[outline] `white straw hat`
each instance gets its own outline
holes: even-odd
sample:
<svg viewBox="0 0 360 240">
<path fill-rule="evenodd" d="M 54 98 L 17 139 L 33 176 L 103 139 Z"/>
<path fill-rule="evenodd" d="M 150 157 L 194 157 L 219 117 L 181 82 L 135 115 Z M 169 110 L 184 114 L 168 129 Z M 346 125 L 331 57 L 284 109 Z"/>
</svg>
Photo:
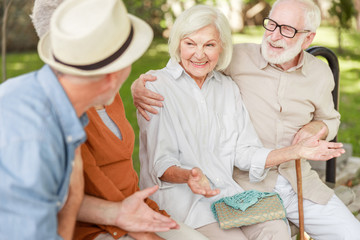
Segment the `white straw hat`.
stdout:
<svg viewBox="0 0 360 240">
<path fill-rule="evenodd" d="M 38 45 L 38 51 L 41 59 L 55 69 L 61 72 L 69 74 L 85 76 L 103 74 L 115 72 L 128 66 L 142 56 L 149 46 L 153 37 L 153 32 L 149 25 L 142 20 L 128 13 L 125 6 L 121 0 L 66 0 L 55 10 L 50 22 L 50 31 L 41 38 Z"/>
</svg>

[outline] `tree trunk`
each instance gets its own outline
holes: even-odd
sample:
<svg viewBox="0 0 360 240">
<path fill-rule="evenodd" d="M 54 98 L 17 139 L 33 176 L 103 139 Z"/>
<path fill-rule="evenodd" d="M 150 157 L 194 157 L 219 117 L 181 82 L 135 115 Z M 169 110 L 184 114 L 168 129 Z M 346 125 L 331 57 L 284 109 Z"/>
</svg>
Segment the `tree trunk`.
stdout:
<svg viewBox="0 0 360 240">
<path fill-rule="evenodd" d="M 240 32 L 243 30 L 244 26 L 244 18 L 242 12 L 243 5 L 242 1 L 235 0 L 231 0 L 229 1 L 230 11 L 229 21 L 232 31 L 235 32 Z"/>
<path fill-rule="evenodd" d="M 357 31 L 360 31 L 360 0 L 354 0 L 354 6 L 357 12 L 356 19 L 356 23 Z"/>
<path fill-rule="evenodd" d="M 13 0 L 10 0 L 9 4 L 8 2 L 7 4 L 7 0 L 3 0 L 3 8 L 4 10 L 2 22 L 2 42 L 1 46 L 2 50 L 1 52 L 2 62 L 2 78 L 0 81 L 0 83 L 5 81 L 6 79 L 7 74 L 6 69 L 6 28 L 8 16 L 9 9 L 11 4 Z"/>
<path fill-rule="evenodd" d="M 343 53 L 342 44 L 342 39 L 341 35 L 342 35 L 341 31 L 341 27 L 339 25 L 338 29 L 337 34 L 338 32 L 338 53 L 341 54 Z"/>
</svg>

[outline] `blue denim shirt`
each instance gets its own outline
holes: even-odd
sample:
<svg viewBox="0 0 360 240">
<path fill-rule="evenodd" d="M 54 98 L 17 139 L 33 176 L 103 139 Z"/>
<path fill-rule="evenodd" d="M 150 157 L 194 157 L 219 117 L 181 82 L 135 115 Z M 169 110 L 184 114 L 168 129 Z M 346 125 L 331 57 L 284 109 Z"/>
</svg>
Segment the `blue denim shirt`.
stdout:
<svg viewBox="0 0 360 240">
<path fill-rule="evenodd" d="M 75 148 L 85 141 L 86 135 L 83 129 L 89 120 L 85 114 L 79 119 L 65 92 L 49 66 L 45 65 L 42 69 L 8 80 L 0 86 L 0 239 L 61 239 L 57 232 L 57 214 L 64 204 L 67 198 L 70 177 Z"/>
</svg>

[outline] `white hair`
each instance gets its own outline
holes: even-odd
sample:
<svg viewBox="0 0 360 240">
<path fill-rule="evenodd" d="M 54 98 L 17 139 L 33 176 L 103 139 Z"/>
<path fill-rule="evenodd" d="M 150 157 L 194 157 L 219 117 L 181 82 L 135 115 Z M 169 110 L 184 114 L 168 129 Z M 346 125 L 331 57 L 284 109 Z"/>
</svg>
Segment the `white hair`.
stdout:
<svg viewBox="0 0 360 240">
<path fill-rule="evenodd" d="M 32 20 L 35 30 L 39 38 L 43 36 L 44 34 L 50 30 L 50 20 L 52 15 L 55 10 L 64 0 L 35 0 L 32 14 L 30 16 Z"/>
<path fill-rule="evenodd" d="M 316 29 L 320 26 L 321 20 L 321 13 L 319 8 L 315 3 L 313 0 L 277 0 L 273 5 L 271 10 L 269 14 L 270 17 L 272 13 L 272 12 L 276 7 L 278 5 L 282 3 L 288 2 L 292 2 L 300 4 L 304 13 L 304 28 L 305 30 L 309 30 L 316 33 Z"/>
<path fill-rule="evenodd" d="M 232 56 L 233 47 L 232 46 L 232 42 L 231 29 L 228 21 L 224 14 L 217 9 L 213 7 L 204 5 L 196 5 L 184 11 L 176 20 L 170 32 L 169 41 L 169 53 L 171 58 L 180 63 L 180 41 L 185 37 L 209 25 L 214 25 L 219 33 L 221 43 L 222 51 L 219 57 L 219 60 L 215 69 L 218 70 L 224 70 L 230 63 Z"/>
</svg>

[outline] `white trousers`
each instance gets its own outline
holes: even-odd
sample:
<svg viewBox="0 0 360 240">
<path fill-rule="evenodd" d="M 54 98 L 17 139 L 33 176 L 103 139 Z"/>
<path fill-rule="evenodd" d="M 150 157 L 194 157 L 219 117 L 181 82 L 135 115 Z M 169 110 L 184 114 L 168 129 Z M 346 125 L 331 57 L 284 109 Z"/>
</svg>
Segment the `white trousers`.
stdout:
<svg viewBox="0 0 360 240">
<path fill-rule="evenodd" d="M 326 205 L 321 205 L 305 199 L 303 200 L 304 212 L 304 226 L 305 230 L 310 236 L 316 240 L 360 240 L 360 223 L 348 209 L 340 199 L 335 194 Z M 282 199 L 287 212 L 287 218 L 297 226 L 299 226 L 298 201 L 296 192 L 292 189 L 291 184 L 283 177 L 279 175 L 274 191 L 278 193 Z"/>
<path fill-rule="evenodd" d="M 170 230 L 166 232 L 157 232 L 156 234 L 161 237 L 167 240 L 208 240 L 208 238 L 203 235 L 199 232 L 188 226 L 180 222 L 177 223 L 180 225 L 180 229 L 176 230 Z M 108 233 L 104 233 L 106 234 L 101 234 L 96 237 L 95 240 L 114 240 L 113 236 Z M 117 239 L 121 240 L 133 240 L 133 238 L 127 235 Z"/>
</svg>

